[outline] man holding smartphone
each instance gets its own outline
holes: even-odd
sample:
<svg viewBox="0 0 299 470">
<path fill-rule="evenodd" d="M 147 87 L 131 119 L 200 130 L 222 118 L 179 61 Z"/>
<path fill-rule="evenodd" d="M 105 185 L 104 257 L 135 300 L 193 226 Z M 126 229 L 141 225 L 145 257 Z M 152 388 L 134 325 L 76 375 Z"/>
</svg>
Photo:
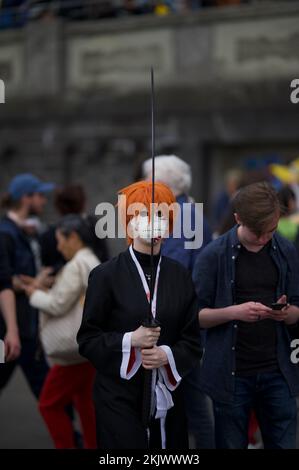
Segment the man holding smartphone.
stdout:
<svg viewBox="0 0 299 470">
<path fill-rule="evenodd" d="M 265 448 L 295 448 L 297 411 L 295 396 L 299 394 L 299 368 L 290 361 L 291 352 L 288 325 L 295 325 L 299 318 L 299 264 L 296 251 L 290 242 L 275 233 L 280 215 L 280 207 L 276 192 L 266 183 L 256 183 L 241 189 L 234 199 L 236 226 L 206 247 L 198 257 L 194 270 L 194 279 L 200 303 L 199 318 L 201 327 L 206 329 L 207 335 L 201 378 L 202 389 L 213 399 L 215 418 L 215 435 L 217 448 L 247 448 L 250 411 L 255 410 L 261 430 Z"/>
</svg>

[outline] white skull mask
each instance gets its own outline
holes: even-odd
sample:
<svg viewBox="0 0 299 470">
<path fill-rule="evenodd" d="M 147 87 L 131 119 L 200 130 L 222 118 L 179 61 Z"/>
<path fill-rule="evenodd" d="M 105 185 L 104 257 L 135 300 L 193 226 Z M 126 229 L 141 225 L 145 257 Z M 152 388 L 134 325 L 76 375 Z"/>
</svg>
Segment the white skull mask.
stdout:
<svg viewBox="0 0 299 470">
<path fill-rule="evenodd" d="M 153 231 L 152 228 L 152 219 L 149 220 L 147 213 L 144 215 L 140 214 L 132 218 L 130 222 L 131 227 L 133 234 L 133 238 L 139 237 L 146 242 L 150 244 L 151 242 L 151 238 L 156 239 L 160 239 L 164 238 L 167 232 L 168 228 L 168 222 L 166 218 L 162 216 L 161 217 L 155 214 L 153 224 Z"/>
</svg>

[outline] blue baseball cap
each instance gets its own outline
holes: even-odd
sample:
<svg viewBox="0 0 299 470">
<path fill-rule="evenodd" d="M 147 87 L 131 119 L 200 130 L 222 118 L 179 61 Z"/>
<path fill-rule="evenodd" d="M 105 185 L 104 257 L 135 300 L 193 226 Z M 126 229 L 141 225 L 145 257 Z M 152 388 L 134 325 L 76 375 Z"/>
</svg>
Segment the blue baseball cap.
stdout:
<svg viewBox="0 0 299 470">
<path fill-rule="evenodd" d="M 11 196 L 13 200 L 19 200 L 22 196 L 30 194 L 39 193 L 48 193 L 54 190 L 56 184 L 49 182 L 43 182 L 33 175 L 29 173 L 24 173 L 16 176 L 12 179 L 8 187 L 8 192 L 10 196 Z"/>
</svg>

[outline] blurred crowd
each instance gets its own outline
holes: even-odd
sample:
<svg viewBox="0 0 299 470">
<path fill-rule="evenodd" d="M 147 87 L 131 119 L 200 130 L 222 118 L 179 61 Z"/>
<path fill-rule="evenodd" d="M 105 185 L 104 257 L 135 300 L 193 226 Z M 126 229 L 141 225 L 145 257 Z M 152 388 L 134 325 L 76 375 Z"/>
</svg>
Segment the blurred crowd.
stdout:
<svg viewBox="0 0 299 470">
<path fill-rule="evenodd" d="M 249 158 L 242 167 L 234 168 L 229 169 L 225 174 L 224 179 L 224 187 L 221 189 L 213 200 L 210 214 L 210 221 L 215 236 L 221 235 L 231 228 L 235 223 L 233 212 L 230 203 L 237 191 L 244 186 L 261 181 L 268 181 L 277 191 L 281 206 L 281 217 L 278 228 L 279 233 L 290 240 L 299 250 L 299 219 L 298 215 L 299 205 L 299 159 L 294 159 L 287 165 L 281 163 L 279 157 L 266 157 L 261 159 Z"/>
<path fill-rule="evenodd" d="M 0 29 L 22 27 L 29 21 L 41 19 L 49 19 L 55 17 L 61 17 L 67 20 L 89 20 L 105 18 L 121 17 L 131 15 L 141 15 L 150 13 L 161 16 L 173 13 L 184 13 L 190 11 L 195 11 L 202 8 L 251 3 L 255 0 L 0 0 Z"/>
</svg>

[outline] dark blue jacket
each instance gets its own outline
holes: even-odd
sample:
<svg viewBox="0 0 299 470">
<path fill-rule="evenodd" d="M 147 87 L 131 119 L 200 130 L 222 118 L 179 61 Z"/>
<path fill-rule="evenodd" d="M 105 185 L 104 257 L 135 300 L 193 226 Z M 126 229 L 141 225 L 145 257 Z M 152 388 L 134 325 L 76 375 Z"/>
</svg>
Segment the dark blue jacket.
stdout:
<svg viewBox="0 0 299 470">
<path fill-rule="evenodd" d="M 241 246 L 237 236 L 237 225 L 234 228 L 208 245 L 198 256 L 193 273 L 193 278 L 199 300 L 199 310 L 206 308 L 223 308 L 235 304 L 235 263 Z M 200 380 L 202 389 L 215 400 L 226 403 L 232 402 L 235 384 L 235 349 L 238 327 L 238 321 L 232 321 L 206 330 L 206 343 Z M 272 240 L 271 255 L 279 271 L 279 281 L 277 287 L 277 300 L 281 295 L 286 294 L 290 304 L 299 306 L 299 265 L 298 256 L 294 247 L 291 243 L 276 233 Z M 290 359 L 291 353 L 290 342 L 291 342 L 287 327 L 284 322 L 276 322 L 277 338 L 277 356 L 279 367 L 289 386 L 292 396 L 299 395 L 299 366 L 291 363 Z"/>
<path fill-rule="evenodd" d="M 36 269 L 34 257 L 31 248 L 30 243 L 28 238 L 21 228 L 13 221 L 7 217 L 4 217 L 0 222 L 0 231 L 1 245 L 8 255 L 9 271 L 11 276 L 22 274 L 28 275 L 34 277 L 36 274 Z M 38 315 L 37 310 L 31 307 L 27 296 L 23 293 L 16 293 L 16 301 L 17 317 L 20 336 L 23 338 L 33 338 L 37 335 Z M 0 317 L 0 337 L 3 337 L 5 329 L 1 314 Z"/>
<path fill-rule="evenodd" d="M 161 251 L 163 255 L 175 260 L 181 263 L 187 269 L 192 272 L 197 257 L 201 250 L 212 240 L 212 236 L 211 231 L 208 224 L 204 218 L 203 225 L 203 244 L 201 248 L 195 249 L 187 249 L 184 247 L 185 241 L 188 241 L 184 235 L 180 238 L 175 238 L 171 235 L 169 238 L 165 239 L 162 245 Z M 177 202 L 181 207 L 181 227 L 183 227 L 183 215 L 182 208 L 184 203 L 189 203 L 187 195 L 182 195 L 177 198 Z M 194 230 L 195 220 L 195 207 L 193 204 L 191 207 L 191 229 Z"/>
</svg>

